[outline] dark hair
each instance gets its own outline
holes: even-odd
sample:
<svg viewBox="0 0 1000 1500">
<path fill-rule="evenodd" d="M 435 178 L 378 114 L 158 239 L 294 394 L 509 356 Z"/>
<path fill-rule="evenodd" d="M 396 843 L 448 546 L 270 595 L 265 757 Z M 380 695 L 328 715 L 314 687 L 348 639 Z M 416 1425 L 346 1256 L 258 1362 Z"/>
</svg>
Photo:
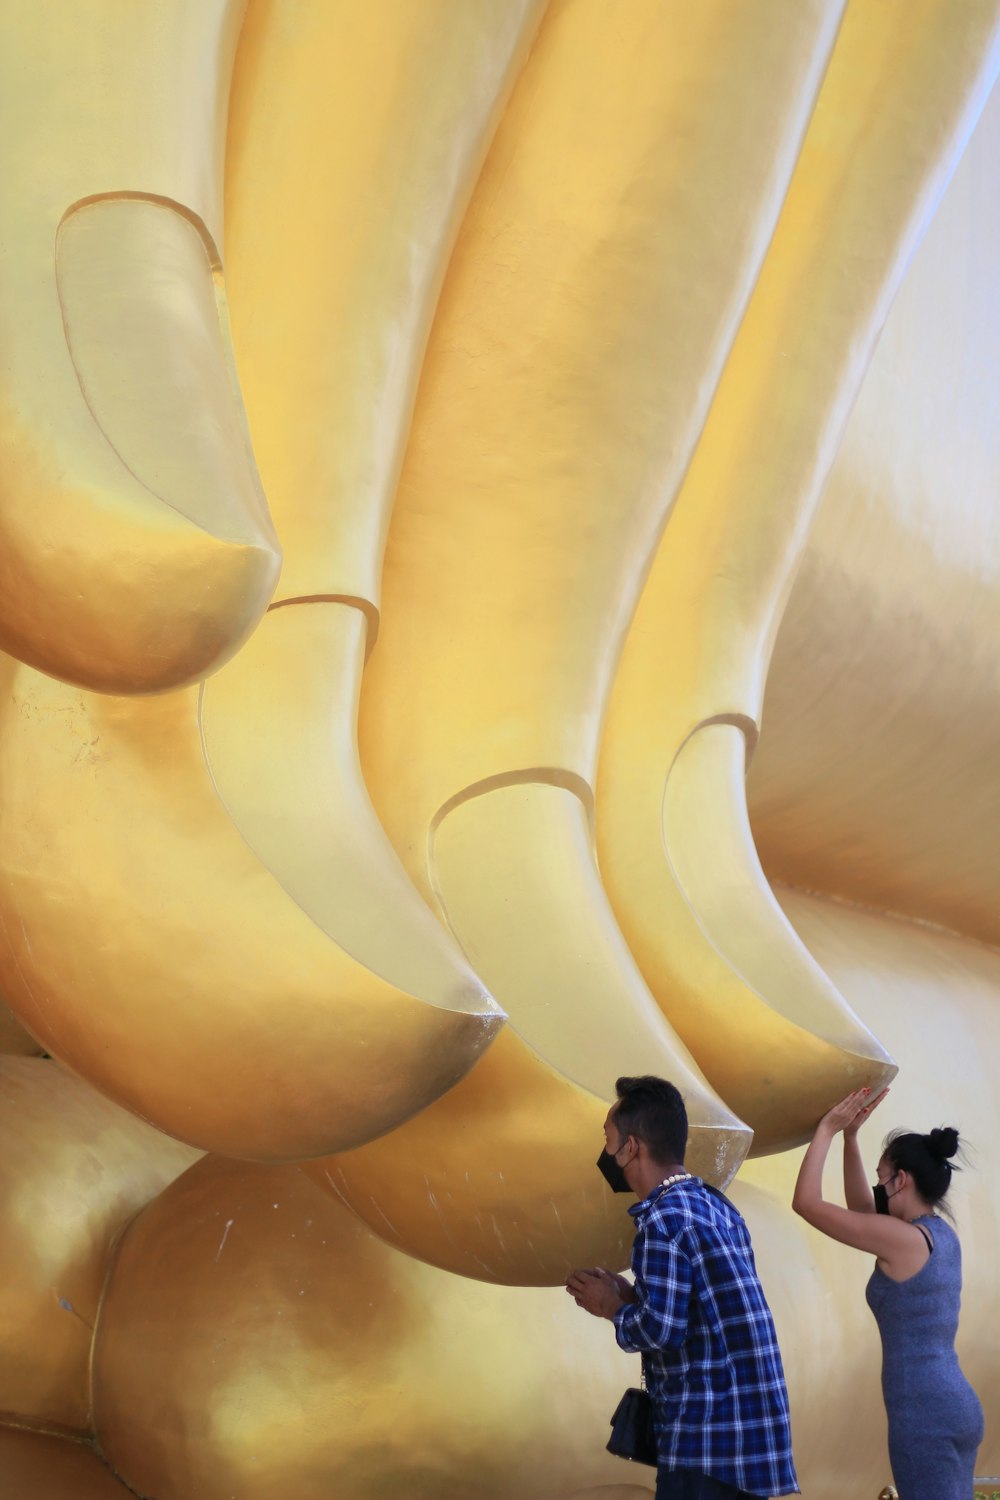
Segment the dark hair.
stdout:
<svg viewBox="0 0 1000 1500">
<path fill-rule="evenodd" d="M 648 1075 L 639 1077 L 620 1077 L 615 1086 L 618 1099 L 614 1117 L 623 1137 L 633 1135 L 644 1142 L 657 1162 L 682 1164 L 684 1160 L 688 1134 L 688 1118 L 682 1095 L 672 1083 L 657 1077 Z"/>
<path fill-rule="evenodd" d="M 949 1160 L 957 1154 L 960 1142 L 957 1130 L 951 1127 L 935 1128 L 927 1135 L 899 1130 L 890 1133 L 883 1143 L 883 1154 L 897 1171 L 904 1170 L 910 1173 L 919 1196 L 926 1202 L 935 1206 L 942 1204 L 950 1186 L 953 1170 L 961 1170 Z"/>
</svg>

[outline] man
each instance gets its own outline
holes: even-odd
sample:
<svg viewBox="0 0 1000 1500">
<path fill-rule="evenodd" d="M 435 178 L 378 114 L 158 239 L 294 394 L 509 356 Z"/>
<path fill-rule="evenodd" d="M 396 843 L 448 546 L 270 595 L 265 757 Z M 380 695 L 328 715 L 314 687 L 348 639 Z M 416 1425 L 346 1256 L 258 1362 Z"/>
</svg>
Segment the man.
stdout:
<svg viewBox="0 0 1000 1500">
<path fill-rule="evenodd" d="M 615 1191 L 628 1191 L 641 1200 L 628 1210 L 637 1224 L 631 1264 L 636 1284 L 601 1269 L 573 1272 L 566 1289 L 588 1313 L 614 1321 L 619 1347 L 642 1355 L 646 1384 L 653 1400 L 658 1456 L 656 1500 L 746 1500 L 795 1493 L 798 1487 L 792 1459 L 787 1394 L 773 1321 L 757 1274 L 746 1222 L 724 1196 L 684 1169 L 688 1124 L 683 1098 L 673 1084 L 651 1076 L 617 1080 L 617 1101 L 605 1120 L 605 1146 L 597 1165 Z"/>
</svg>

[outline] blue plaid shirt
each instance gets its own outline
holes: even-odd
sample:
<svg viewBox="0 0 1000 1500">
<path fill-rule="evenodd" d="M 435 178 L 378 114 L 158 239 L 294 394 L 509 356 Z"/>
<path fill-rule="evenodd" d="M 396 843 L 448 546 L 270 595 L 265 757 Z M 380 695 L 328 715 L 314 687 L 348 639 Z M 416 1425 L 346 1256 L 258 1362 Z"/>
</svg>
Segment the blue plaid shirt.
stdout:
<svg viewBox="0 0 1000 1500">
<path fill-rule="evenodd" d="M 642 1353 L 647 1386 L 653 1398 L 660 1468 L 699 1471 L 754 1495 L 771 1497 L 799 1492 L 792 1456 L 788 1401 L 774 1325 L 756 1270 L 749 1233 L 741 1215 L 723 1195 L 693 1177 L 654 1192 L 629 1209 L 637 1228 L 632 1257 L 637 1302 L 624 1305 L 614 1316 L 617 1340 L 623 1350 Z"/>
</svg>

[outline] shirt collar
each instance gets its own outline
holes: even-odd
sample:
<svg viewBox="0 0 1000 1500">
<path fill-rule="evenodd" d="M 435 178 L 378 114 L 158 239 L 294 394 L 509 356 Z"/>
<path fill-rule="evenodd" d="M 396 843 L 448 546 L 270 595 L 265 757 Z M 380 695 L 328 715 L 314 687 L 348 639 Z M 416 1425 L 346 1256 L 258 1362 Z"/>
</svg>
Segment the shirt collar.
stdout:
<svg viewBox="0 0 1000 1500">
<path fill-rule="evenodd" d="M 649 1211 L 666 1192 L 675 1192 L 679 1189 L 683 1189 L 695 1184 L 700 1184 L 700 1178 L 692 1176 L 670 1185 L 669 1189 L 665 1188 L 662 1183 L 658 1183 L 644 1199 L 628 1207 L 628 1212 L 634 1219 Z"/>
</svg>

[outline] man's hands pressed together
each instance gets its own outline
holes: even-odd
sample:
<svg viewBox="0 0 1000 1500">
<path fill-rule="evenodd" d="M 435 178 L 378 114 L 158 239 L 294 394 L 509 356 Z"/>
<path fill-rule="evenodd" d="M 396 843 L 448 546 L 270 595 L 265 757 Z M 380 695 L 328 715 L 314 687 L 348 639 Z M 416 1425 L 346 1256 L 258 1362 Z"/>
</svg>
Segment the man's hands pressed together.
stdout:
<svg viewBox="0 0 1000 1500">
<path fill-rule="evenodd" d="M 614 1274 L 602 1268 L 577 1270 L 567 1278 L 566 1291 L 573 1297 L 577 1304 L 596 1317 L 612 1319 L 621 1306 L 637 1300 L 634 1288 L 624 1276 Z"/>
</svg>

